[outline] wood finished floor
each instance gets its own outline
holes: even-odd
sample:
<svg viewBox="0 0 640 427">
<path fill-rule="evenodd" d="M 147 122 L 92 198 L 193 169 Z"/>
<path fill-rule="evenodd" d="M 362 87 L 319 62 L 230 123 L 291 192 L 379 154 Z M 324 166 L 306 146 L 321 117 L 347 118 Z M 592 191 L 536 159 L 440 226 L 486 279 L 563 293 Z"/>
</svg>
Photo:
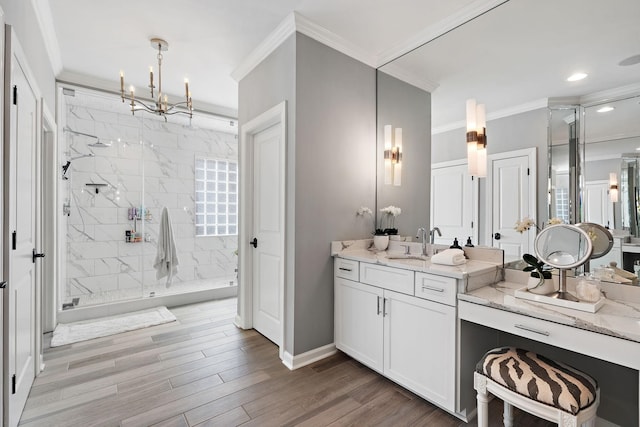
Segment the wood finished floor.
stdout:
<svg viewBox="0 0 640 427">
<path fill-rule="evenodd" d="M 277 347 L 254 330 L 244 331 L 233 326 L 236 298 L 171 308 L 178 320 L 171 323 L 61 347 L 46 349 L 45 354 L 46 369 L 36 378 L 20 422 L 21 426 L 176 426 L 384 426 L 471 426 L 448 414 L 341 353 L 294 371 L 289 371 L 279 359 Z M 538 420 L 515 409 L 516 426 L 549 426 L 553 424 Z M 501 402 L 494 400 L 491 405 L 492 425 L 500 425 Z"/>
</svg>

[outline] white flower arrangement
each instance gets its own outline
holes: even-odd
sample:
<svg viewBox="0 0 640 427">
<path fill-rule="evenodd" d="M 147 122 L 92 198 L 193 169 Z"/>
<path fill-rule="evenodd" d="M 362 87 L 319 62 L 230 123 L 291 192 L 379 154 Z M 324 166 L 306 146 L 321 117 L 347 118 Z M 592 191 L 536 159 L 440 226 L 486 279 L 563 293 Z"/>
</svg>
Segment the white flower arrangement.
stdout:
<svg viewBox="0 0 640 427">
<path fill-rule="evenodd" d="M 402 211 L 401 208 L 391 205 L 380 209 L 380 212 L 384 214 L 384 219 L 386 219 L 386 226 L 383 231 L 388 234 L 397 234 L 397 230 L 395 227 L 395 218 L 400 215 Z"/>
<path fill-rule="evenodd" d="M 527 216 L 520 221 L 517 221 L 514 228 L 517 232 L 522 233 L 529 230 L 531 227 L 535 227 L 538 230 L 542 229 L 536 225 L 534 220 Z M 548 221 L 547 225 L 551 225 L 562 224 L 563 220 L 559 218 L 555 217 Z"/>
</svg>

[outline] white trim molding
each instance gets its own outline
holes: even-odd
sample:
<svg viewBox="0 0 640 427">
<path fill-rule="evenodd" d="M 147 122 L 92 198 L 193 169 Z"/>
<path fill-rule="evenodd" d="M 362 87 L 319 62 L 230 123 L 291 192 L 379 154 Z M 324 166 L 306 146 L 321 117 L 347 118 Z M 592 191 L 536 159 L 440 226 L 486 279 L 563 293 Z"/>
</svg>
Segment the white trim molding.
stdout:
<svg viewBox="0 0 640 427">
<path fill-rule="evenodd" d="M 61 53 L 57 37 L 55 31 L 50 6 L 48 0 L 31 0 L 32 7 L 38 23 L 49 59 L 55 76 L 59 75 L 63 68 Z"/>
<path fill-rule="evenodd" d="M 283 363 L 288 369 L 293 370 L 303 367 L 322 359 L 324 359 L 338 352 L 336 347 L 333 343 L 309 351 L 298 355 L 292 355 L 288 352 L 284 352 Z"/>
<path fill-rule="evenodd" d="M 266 58 L 286 40 L 290 36 L 296 32 L 303 34 L 340 52 L 366 64 L 374 68 L 377 66 L 376 58 L 368 53 L 363 49 L 344 38 L 328 30 L 305 17 L 299 13 L 294 11 L 287 16 L 241 63 L 231 74 L 231 77 L 238 82 L 248 75 L 252 70 Z"/>
<path fill-rule="evenodd" d="M 382 52 L 378 57 L 377 66 L 382 66 L 404 55 L 444 34 L 469 21 L 508 1 L 509 0 L 476 0 L 456 13 L 449 16 L 426 28 L 413 37 L 408 40 Z"/>
</svg>

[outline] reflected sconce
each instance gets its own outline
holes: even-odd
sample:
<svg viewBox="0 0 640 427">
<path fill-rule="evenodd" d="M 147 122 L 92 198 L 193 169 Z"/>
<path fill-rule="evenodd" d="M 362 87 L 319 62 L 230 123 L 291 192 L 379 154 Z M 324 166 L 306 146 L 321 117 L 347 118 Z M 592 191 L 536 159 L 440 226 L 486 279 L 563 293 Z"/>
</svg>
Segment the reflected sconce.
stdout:
<svg viewBox="0 0 640 427">
<path fill-rule="evenodd" d="M 402 128 L 395 128 L 395 132 L 391 125 L 384 125 L 384 183 L 387 185 L 401 186 L 402 164 Z"/>
<path fill-rule="evenodd" d="M 618 202 L 618 182 L 617 175 L 614 171 L 610 173 L 609 184 L 609 195 L 611 202 L 615 203 Z"/>
<path fill-rule="evenodd" d="M 476 99 L 468 99 L 466 105 L 466 116 L 467 130 L 466 134 L 467 146 L 467 151 L 468 173 L 473 176 L 482 177 L 486 177 L 486 166 L 487 162 L 486 153 L 486 147 L 487 143 L 486 134 L 486 113 L 484 104 L 476 104 Z"/>
</svg>

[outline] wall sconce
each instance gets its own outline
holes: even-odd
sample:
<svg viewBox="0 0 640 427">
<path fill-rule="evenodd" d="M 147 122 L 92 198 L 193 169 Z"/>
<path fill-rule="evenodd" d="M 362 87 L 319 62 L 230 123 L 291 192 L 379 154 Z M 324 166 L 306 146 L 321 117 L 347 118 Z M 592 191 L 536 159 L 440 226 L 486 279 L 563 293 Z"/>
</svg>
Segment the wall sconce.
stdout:
<svg viewBox="0 0 640 427">
<path fill-rule="evenodd" d="M 609 184 L 609 195 L 611 202 L 615 203 L 618 202 L 618 182 L 617 175 L 614 171 L 610 173 Z"/>
<path fill-rule="evenodd" d="M 384 125 L 384 183 L 387 185 L 401 186 L 402 158 L 402 128 L 395 128 L 395 138 L 393 138 L 393 129 L 391 125 Z"/>
<path fill-rule="evenodd" d="M 486 177 L 486 147 L 487 143 L 486 134 L 486 121 L 485 104 L 480 104 L 476 105 L 475 99 L 468 99 L 466 105 L 467 131 L 466 135 L 467 145 L 467 151 L 468 171 L 470 175 L 479 177 Z"/>
</svg>

